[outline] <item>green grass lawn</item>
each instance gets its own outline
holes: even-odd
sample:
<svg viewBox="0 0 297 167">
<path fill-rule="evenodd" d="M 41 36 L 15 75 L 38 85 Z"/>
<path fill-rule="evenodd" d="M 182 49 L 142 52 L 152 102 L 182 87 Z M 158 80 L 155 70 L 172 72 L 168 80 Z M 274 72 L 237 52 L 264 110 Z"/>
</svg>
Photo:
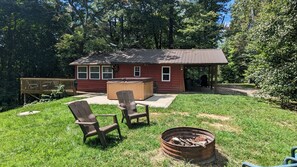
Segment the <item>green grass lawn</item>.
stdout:
<svg viewBox="0 0 297 167">
<path fill-rule="evenodd" d="M 225 95 L 201 94 L 180 94 L 168 109 L 150 108 L 151 118 L 151 126 L 140 126 L 129 130 L 125 124 L 119 123 L 124 140 L 118 140 L 116 130 L 108 135 L 108 147 L 103 149 L 96 137 L 87 139 L 86 145 L 82 141 L 83 135 L 79 127 L 74 122 L 73 116 L 65 103 L 74 100 L 74 98 L 66 98 L 61 100 L 45 103 L 36 104 L 0 113 L 0 136 L 1 140 L 0 155 L 0 166 L 186 166 L 190 164 L 172 160 L 160 154 L 160 134 L 168 128 L 180 126 L 190 126 L 208 129 L 216 135 L 216 147 L 219 153 L 218 166 L 240 166 L 243 161 L 264 165 L 274 165 L 282 163 L 283 158 L 290 155 L 291 146 L 297 145 L 297 122 L 297 113 L 281 109 L 274 105 L 252 97 Z M 116 113 L 120 122 L 121 114 L 116 106 L 102 105 L 91 105 L 94 113 Z M 16 115 L 27 110 L 41 110 L 39 114 L 22 117 Z M 102 125 L 113 121 L 98 119 Z"/>
</svg>

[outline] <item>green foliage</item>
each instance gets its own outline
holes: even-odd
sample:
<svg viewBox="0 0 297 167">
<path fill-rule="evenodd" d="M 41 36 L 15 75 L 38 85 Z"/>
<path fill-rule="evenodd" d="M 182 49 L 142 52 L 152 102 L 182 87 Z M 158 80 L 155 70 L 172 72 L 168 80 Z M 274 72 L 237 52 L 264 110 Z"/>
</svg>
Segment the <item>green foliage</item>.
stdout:
<svg viewBox="0 0 297 167">
<path fill-rule="evenodd" d="M 20 87 L 18 78 L 22 77 L 46 77 L 55 76 L 57 73 L 57 61 L 54 49 L 54 45 L 59 34 L 59 23 L 52 20 L 52 12 L 48 12 L 53 9 L 43 4 L 43 2 L 30 0 L 26 1 L 16 1 L 10 0 L 6 1 L 2 0 L 0 2 L 0 56 L 1 54 L 0 63 L 0 106 L 7 106 L 11 107 L 18 104 L 19 88 Z"/>
<path fill-rule="evenodd" d="M 74 77 L 74 69 L 68 65 L 73 61 L 92 52 L 109 52 L 116 49 L 135 48 L 155 48 L 159 49 L 166 48 L 216 48 L 221 35 L 222 26 L 219 22 L 222 18 L 223 12 L 225 12 L 225 4 L 228 0 L 185 1 L 171 0 L 158 1 L 152 0 L 141 1 L 137 0 L 122 1 L 114 0 L 95 1 L 79 0 L 49 0 L 45 1 L 29 0 L 0 0 L 0 79 L 0 106 L 12 106 L 18 102 L 19 86 L 18 78 L 23 77 Z"/>
<path fill-rule="evenodd" d="M 186 94 L 178 96 L 168 109 L 150 108 L 151 126 L 140 126 L 134 129 L 128 129 L 124 123 L 119 123 L 123 137 L 123 141 L 117 140 L 117 132 L 112 132 L 107 135 L 108 145 L 107 149 L 103 149 L 96 136 L 89 138 L 85 145 L 82 141 L 83 134 L 79 126 L 74 123 L 74 118 L 65 103 L 78 99 L 72 98 L 67 98 L 46 103 L 39 103 L 0 113 L 0 134 L 1 142 L 0 153 L 1 159 L 0 166 L 191 166 L 190 164 L 173 160 L 160 154 L 160 136 L 166 129 L 181 126 L 191 126 L 206 129 L 214 133 L 216 140 L 216 147 L 220 153 L 218 158 L 221 162 L 215 165 L 220 166 L 240 166 L 243 161 L 247 161 L 265 166 L 281 164 L 283 158 L 289 155 L 289 151 L 296 141 L 297 117 L 296 113 L 281 109 L 276 106 L 251 97 L 205 94 Z M 111 113 L 116 115 L 119 121 L 121 117 L 121 113 L 115 105 L 90 105 L 95 114 L 104 114 Z M 33 115 L 22 117 L 16 115 L 21 112 L 38 110 L 40 113 Z M 204 115 L 208 114 L 223 116 L 229 120 L 214 119 Z M 109 119 L 103 119 L 99 117 L 100 125 L 104 126 L 113 121 Z"/>
<path fill-rule="evenodd" d="M 67 93 L 66 95 L 65 85 L 61 85 L 61 84 L 57 86 L 57 89 L 53 90 L 52 91 L 50 95 L 48 95 L 42 94 L 41 97 L 40 102 L 45 102 L 54 100 L 66 97 Z"/>
<path fill-rule="evenodd" d="M 254 80 L 262 89 L 266 93 L 274 97 L 279 97 L 283 105 L 289 102 L 289 100 L 297 100 L 297 58 L 297 17 L 296 19 L 297 11 L 296 7 L 297 3 L 294 1 L 288 0 L 286 1 L 275 1 L 273 4 L 269 3 L 263 4 L 263 11 L 260 12 L 258 18 L 262 22 L 257 22 L 254 28 L 253 33 L 251 36 L 254 40 L 251 42 L 249 51 L 254 57 L 248 72 L 250 78 Z"/>
<path fill-rule="evenodd" d="M 221 30 L 223 29 L 222 25 L 217 23 L 219 19 L 219 13 L 216 11 L 223 11 L 224 5 L 223 7 L 224 0 L 220 6 L 219 3 L 207 4 L 210 6 L 206 6 L 204 2 L 200 2 L 184 1 L 181 5 L 182 12 L 180 20 L 181 20 L 180 27 L 177 31 L 178 33 L 176 37 L 176 46 L 180 48 L 216 48 L 220 38 Z"/>
<path fill-rule="evenodd" d="M 248 43 L 253 39 L 249 39 L 248 37 L 255 23 L 258 12 L 261 8 L 260 1 L 244 0 L 238 0 L 233 4 L 231 12 L 232 20 L 230 26 L 225 35 L 226 39 L 222 47 L 223 50 L 227 57 L 229 64 L 221 69 L 222 71 L 222 80 L 226 82 L 243 82 L 247 80 L 245 77 L 245 73 L 248 68 L 251 59 L 247 51 Z"/>
<path fill-rule="evenodd" d="M 283 0 L 267 1 L 245 1 L 237 0 L 232 9 L 232 15 L 233 19 L 230 26 L 230 30 L 227 34 L 227 38 L 223 48 L 228 58 L 229 62 L 228 66 L 222 68 L 222 77 L 224 81 L 235 82 L 241 82 L 245 80 L 252 81 L 261 88 L 264 93 L 274 97 L 280 98 L 281 102 L 284 104 L 292 100 L 296 101 L 297 84 L 296 80 L 297 76 L 296 70 L 297 66 L 296 62 L 297 58 L 297 30 L 296 17 L 297 13 L 296 6 L 296 2 L 291 0 L 281 1 Z"/>
</svg>

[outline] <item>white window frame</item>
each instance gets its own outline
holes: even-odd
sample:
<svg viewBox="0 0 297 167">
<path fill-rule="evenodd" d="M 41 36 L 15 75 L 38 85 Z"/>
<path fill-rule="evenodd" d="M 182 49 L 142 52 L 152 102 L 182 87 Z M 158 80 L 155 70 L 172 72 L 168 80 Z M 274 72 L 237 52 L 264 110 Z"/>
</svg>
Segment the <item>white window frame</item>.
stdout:
<svg viewBox="0 0 297 167">
<path fill-rule="evenodd" d="M 104 80 L 113 79 L 113 69 L 111 65 L 102 65 L 101 71 L 102 75 L 102 80 Z M 105 67 L 110 67 L 112 70 L 111 72 L 104 72 L 103 68 Z M 112 75 L 112 77 L 110 78 L 104 78 L 104 74 L 107 73 L 111 73 Z"/>
<path fill-rule="evenodd" d="M 134 77 L 142 77 L 141 76 L 141 66 L 135 66 L 134 67 Z M 135 73 L 138 72 L 139 72 L 139 75 L 137 76 Z M 136 68 L 138 67 L 139 71 L 136 71 Z"/>
<path fill-rule="evenodd" d="M 83 80 L 87 80 L 88 78 L 88 66 L 77 66 L 77 79 Z M 79 68 L 81 67 L 85 67 L 86 68 L 86 72 L 79 72 Z M 86 78 L 79 78 L 79 74 L 81 73 L 85 73 L 86 74 Z"/>
<path fill-rule="evenodd" d="M 169 66 L 162 66 L 161 71 L 161 78 L 162 82 L 170 82 L 171 80 L 171 67 Z M 163 80 L 163 75 L 169 75 L 169 80 Z M 163 69 L 165 68 L 169 68 L 169 73 L 163 73 Z"/>
<path fill-rule="evenodd" d="M 89 79 L 92 80 L 100 80 L 101 76 L 100 78 L 100 70 L 101 72 L 100 66 L 89 66 Z M 99 72 L 92 72 L 91 69 L 93 67 L 97 67 L 99 70 Z M 99 78 L 92 78 L 92 74 L 91 76 L 92 73 L 99 74 L 99 76 L 98 74 Z"/>
</svg>

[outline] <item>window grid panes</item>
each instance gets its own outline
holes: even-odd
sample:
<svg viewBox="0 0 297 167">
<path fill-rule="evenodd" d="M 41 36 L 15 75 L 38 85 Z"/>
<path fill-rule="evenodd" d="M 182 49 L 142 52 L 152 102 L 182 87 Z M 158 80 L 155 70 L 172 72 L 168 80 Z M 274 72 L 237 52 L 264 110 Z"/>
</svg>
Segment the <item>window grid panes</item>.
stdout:
<svg viewBox="0 0 297 167">
<path fill-rule="evenodd" d="M 140 77 L 141 73 L 140 75 L 141 72 L 141 70 L 140 66 L 134 66 L 134 76 L 136 77 Z"/>
<path fill-rule="evenodd" d="M 113 70 L 111 66 L 102 66 L 102 78 L 103 80 L 112 79 L 113 77 Z"/>
<path fill-rule="evenodd" d="M 87 79 L 87 67 L 85 66 L 78 66 L 77 69 L 77 78 L 80 79 Z"/>
<path fill-rule="evenodd" d="M 90 69 L 90 79 L 97 80 L 101 79 L 100 78 L 100 66 L 91 66 Z"/>
<path fill-rule="evenodd" d="M 162 81 L 170 81 L 170 67 L 162 67 Z"/>
</svg>

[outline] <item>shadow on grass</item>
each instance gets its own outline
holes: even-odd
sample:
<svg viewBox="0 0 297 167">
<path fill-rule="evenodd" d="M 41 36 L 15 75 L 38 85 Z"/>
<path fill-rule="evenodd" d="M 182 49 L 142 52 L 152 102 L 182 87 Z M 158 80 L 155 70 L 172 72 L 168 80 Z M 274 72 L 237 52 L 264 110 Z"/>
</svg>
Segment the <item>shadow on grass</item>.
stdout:
<svg viewBox="0 0 297 167">
<path fill-rule="evenodd" d="M 136 122 L 134 123 L 132 123 L 132 128 L 131 126 L 130 130 L 137 129 L 141 128 L 148 127 L 156 125 L 156 123 L 154 122 L 150 122 L 150 125 L 147 124 L 147 122 L 137 122 L 139 123 Z M 126 127 L 128 125 L 126 123 L 122 123 L 125 124 Z"/>
<path fill-rule="evenodd" d="M 201 165 L 201 167 L 210 167 L 208 166 L 215 167 L 220 167 L 227 166 L 227 165 L 229 161 L 226 156 L 219 152 L 220 151 L 216 149 L 215 152 L 216 159 L 212 163 L 208 164 Z"/>
<path fill-rule="evenodd" d="M 269 103 L 276 104 L 274 105 L 278 106 L 273 108 L 278 108 L 288 110 L 297 112 L 297 101 L 290 101 L 285 103 L 281 103 L 281 101 L 277 99 L 267 99 L 269 100 L 265 100 L 269 102 Z"/>
<path fill-rule="evenodd" d="M 227 166 L 229 161 L 226 156 L 221 153 L 220 153 L 218 149 L 215 149 L 215 160 L 212 160 L 214 161 L 208 163 L 204 162 L 200 163 L 199 162 L 197 163 L 186 162 L 194 165 L 199 165 L 201 167 L 220 167 Z"/>
<path fill-rule="evenodd" d="M 103 146 L 100 141 L 98 137 L 97 136 L 95 137 L 89 137 L 86 142 L 85 144 L 89 147 L 99 149 L 97 148 L 104 150 L 108 149 L 109 148 L 115 147 L 124 140 L 127 138 L 124 136 L 122 136 L 122 140 L 120 139 L 118 135 L 109 135 L 109 133 L 106 137 L 107 147 L 103 147 Z"/>
<path fill-rule="evenodd" d="M 227 166 L 229 161 L 226 156 L 221 153 L 220 153 L 218 149 L 215 149 L 215 160 L 214 160 L 211 162 L 209 162 L 209 160 L 204 161 L 200 162 L 191 162 L 191 160 L 189 161 L 181 160 L 170 157 L 170 156 L 163 153 L 162 155 L 165 157 L 170 159 L 172 164 L 172 166 L 181 166 L 180 163 L 184 163 L 183 164 L 182 166 L 189 167 L 187 166 L 192 167 L 196 166 L 203 167 L 222 167 Z"/>
</svg>

